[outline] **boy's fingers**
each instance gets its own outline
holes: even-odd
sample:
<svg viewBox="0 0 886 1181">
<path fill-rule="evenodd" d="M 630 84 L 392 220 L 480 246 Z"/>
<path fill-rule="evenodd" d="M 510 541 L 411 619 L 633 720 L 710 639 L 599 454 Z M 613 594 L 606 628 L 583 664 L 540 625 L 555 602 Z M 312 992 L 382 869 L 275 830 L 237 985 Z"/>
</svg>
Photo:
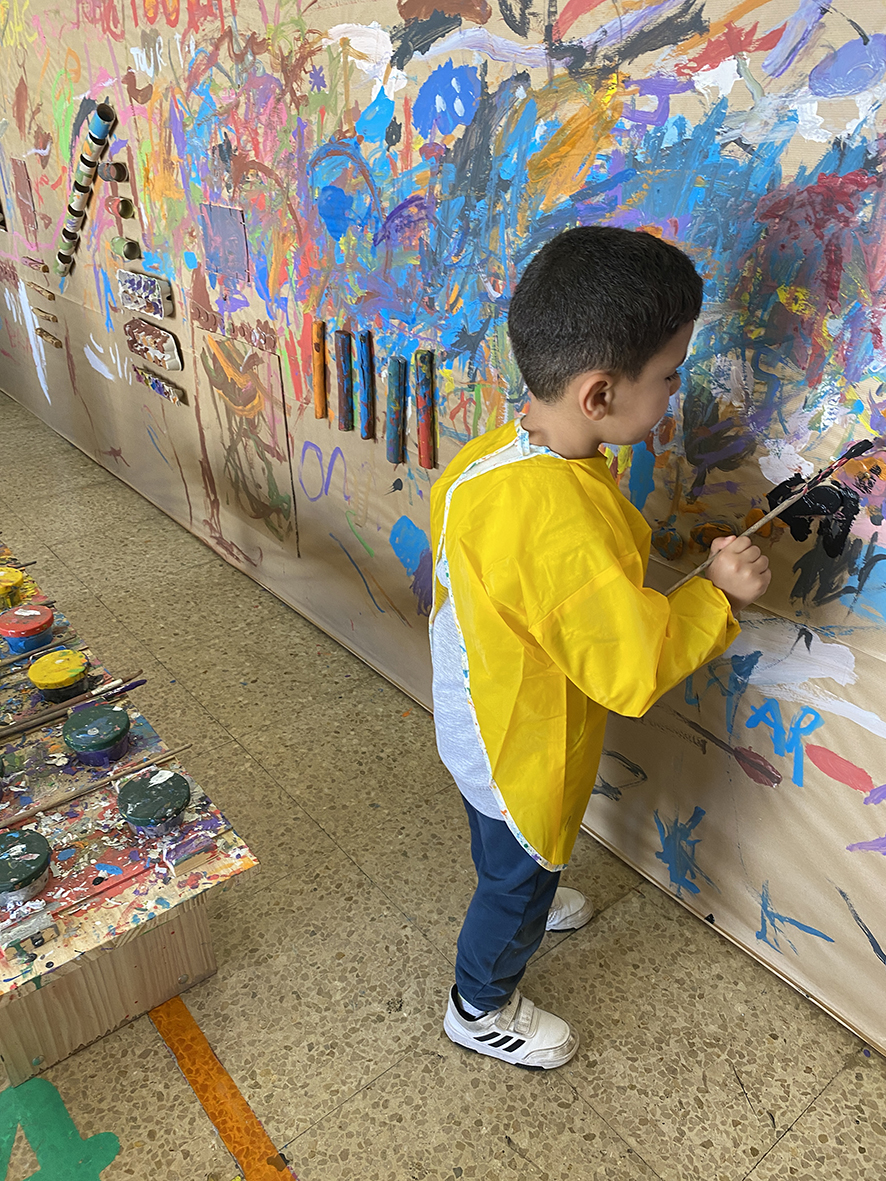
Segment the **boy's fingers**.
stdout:
<svg viewBox="0 0 886 1181">
<path fill-rule="evenodd" d="M 711 552 L 715 554 L 739 540 L 733 535 L 730 536 L 714 538 L 711 544 Z"/>
</svg>

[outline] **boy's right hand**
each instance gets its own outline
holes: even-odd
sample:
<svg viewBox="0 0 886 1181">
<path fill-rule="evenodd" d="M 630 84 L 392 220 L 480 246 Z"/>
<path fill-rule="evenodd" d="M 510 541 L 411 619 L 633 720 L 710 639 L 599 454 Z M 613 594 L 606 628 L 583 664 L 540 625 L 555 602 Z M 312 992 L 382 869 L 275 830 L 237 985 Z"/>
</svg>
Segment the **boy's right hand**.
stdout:
<svg viewBox="0 0 886 1181">
<path fill-rule="evenodd" d="M 727 596 L 734 611 L 740 610 L 758 599 L 768 588 L 771 577 L 769 560 L 753 542 L 750 537 L 725 537 L 714 539 L 710 550 L 716 555 L 707 572 L 707 577 Z"/>
</svg>

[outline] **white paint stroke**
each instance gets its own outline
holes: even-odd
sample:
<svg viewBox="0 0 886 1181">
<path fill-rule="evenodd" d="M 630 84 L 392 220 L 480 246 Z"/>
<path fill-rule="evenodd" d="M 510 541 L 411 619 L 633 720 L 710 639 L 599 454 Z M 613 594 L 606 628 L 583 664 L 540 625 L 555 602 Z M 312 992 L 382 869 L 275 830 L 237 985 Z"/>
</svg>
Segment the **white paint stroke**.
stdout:
<svg viewBox="0 0 886 1181">
<path fill-rule="evenodd" d="M 813 688 L 791 687 L 787 689 L 780 688 L 778 696 L 780 700 L 791 701 L 851 720 L 867 731 L 879 737 L 886 738 L 886 723 L 877 715 L 871 711 L 863 709 L 824 690 Z"/>
<path fill-rule="evenodd" d="M 545 45 L 525 45 L 501 36 L 489 33 L 485 28 L 467 28 L 456 31 L 430 47 L 423 55 L 428 58 L 449 55 L 458 51 L 470 51 L 487 57 L 492 60 L 526 68 L 544 68 L 547 63 L 547 53 Z"/>
<path fill-rule="evenodd" d="M 786 686 L 803 686 L 813 679 L 828 678 L 844 686 L 854 684 L 857 680 L 854 654 L 850 648 L 837 642 L 827 642 L 814 632 L 805 629 L 803 634 L 798 626 L 785 619 L 774 617 L 767 619 L 743 619 L 741 634 L 729 649 L 727 655 L 749 655 L 759 651 L 761 655 L 749 679 L 749 684 L 776 689 L 781 695 Z M 810 637 L 808 650 L 805 637 Z"/>
<path fill-rule="evenodd" d="M 102 376 L 111 381 L 116 381 L 115 376 L 108 368 L 97 354 L 88 345 L 84 347 L 84 355 L 93 369 Z"/>
<path fill-rule="evenodd" d="M 37 322 L 30 305 L 24 281 L 20 278 L 18 289 L 23 321 L 27 332 L 39 382 L 48 403 L 52 405 L 48 387 L 45 352 L 42 339 L 36 334 Z"/>
</svg>

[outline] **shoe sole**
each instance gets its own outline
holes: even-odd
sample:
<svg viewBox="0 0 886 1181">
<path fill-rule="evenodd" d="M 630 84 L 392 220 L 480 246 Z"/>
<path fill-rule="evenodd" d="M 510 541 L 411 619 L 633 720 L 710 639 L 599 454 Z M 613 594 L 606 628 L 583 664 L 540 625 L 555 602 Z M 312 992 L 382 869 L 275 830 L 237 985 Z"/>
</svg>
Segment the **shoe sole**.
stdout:
<svg viewBox="0 0 886 1181">
<path fill-rule="evenodd" d="M 575 1055 L 579 1047 L 579 1036 L 573 1032 L 574 1044 L 570 1050 L 559 1060 L 545 1065 L 539 1065 L 521 1062 L 505 1052 L 488 1045 L 479 1046 L 457 1026 L 450 1023 L 448 1011 L 444 1019 L 444 1031 L 451 1041 L 455 1044 L 484 1056 L 492 1057 L 522 1068 L 535 1071 L 555 1069 L 569 1062 Z"/>
</svg>

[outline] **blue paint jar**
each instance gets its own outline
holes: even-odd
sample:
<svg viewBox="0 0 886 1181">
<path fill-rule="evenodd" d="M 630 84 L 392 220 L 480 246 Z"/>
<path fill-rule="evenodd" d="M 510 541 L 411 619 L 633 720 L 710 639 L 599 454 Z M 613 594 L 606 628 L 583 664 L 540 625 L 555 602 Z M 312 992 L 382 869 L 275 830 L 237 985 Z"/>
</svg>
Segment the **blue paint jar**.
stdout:
<svg viewBox="0 0 886 1181">
<path fill-rule="evenodd" d="M 13 654 L 25 653 L 44 646 L 50 641 L 54 617 L 52 610 L 39 605 L 23 604 L 0 614 L 0 634 Z"/>
</svg>

